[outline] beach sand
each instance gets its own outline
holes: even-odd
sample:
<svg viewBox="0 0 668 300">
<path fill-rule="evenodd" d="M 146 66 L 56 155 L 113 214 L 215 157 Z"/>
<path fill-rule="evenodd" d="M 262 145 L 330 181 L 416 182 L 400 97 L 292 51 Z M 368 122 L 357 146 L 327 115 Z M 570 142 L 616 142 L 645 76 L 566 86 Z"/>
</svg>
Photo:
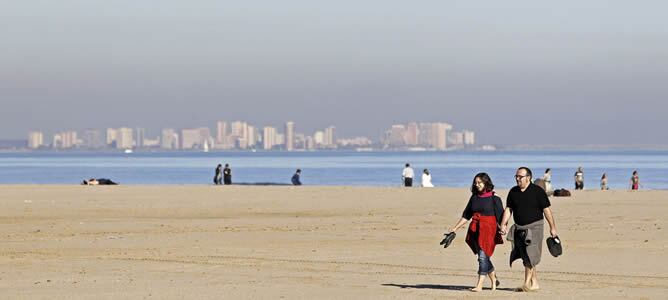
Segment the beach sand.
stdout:
<svg viewBox="0 0 668 300">
<path fill-rule="evenodd" d="M 557 258 L 550 256 L 545 247 L 539 270 L 540 292 L 525 294 L 510 291 L 522 283 L 523 269 L 520 261 L 508 267 L 509 244 L 499 245 L 492 259 L 501 282 L 500 290 L 492 292 L 486 280 L 484 292 L 475 294 L 467 291 L 476 281 L 477 260 L 464 242 L 465 230 L 460 230 L 452 246 L 447 249 L 438 246 L 444 231 L 458 220 L 470 194 L 464 189 L 317 187 L 188 186 L 11 186 L 0 186 L 0 298 L 62 299 L 69 298 L 206 299 L 269 298 L 273 299 L 352 298 L 424 298 L 463 297 L 660 298 L 668 298 L 668 237 L 665 218 L 668 214 L 668 191 L 577 191 L 569 198 L 550 198 L 565 254 Z M 505 200 L 506 190 L 498 192 Z"/>
</svg>

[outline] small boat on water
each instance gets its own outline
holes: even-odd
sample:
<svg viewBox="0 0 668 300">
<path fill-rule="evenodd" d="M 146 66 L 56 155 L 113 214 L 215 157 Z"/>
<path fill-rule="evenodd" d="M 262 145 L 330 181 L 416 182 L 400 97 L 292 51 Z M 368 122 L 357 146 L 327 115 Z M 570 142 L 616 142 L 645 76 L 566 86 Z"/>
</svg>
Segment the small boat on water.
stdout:
<svg viewBox="0 0 668 300">
<path fill-rule="evenodd" d="M 133 150 L 131 149 L 126 149 L 125 148 L 124 153 L 129 154 L 133 153 Z"/>
</svg>

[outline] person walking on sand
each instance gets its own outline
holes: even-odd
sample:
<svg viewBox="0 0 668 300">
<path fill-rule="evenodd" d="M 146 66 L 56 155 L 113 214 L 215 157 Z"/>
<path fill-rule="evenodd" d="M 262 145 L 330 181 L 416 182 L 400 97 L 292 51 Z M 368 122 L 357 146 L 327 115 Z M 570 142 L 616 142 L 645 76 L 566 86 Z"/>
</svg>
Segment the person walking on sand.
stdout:
<svg viewBox="0 0 668 300">
<path fill-rule="evenodd" d="M 423 172 L 421 179 L 421 183 L 422 187 L 434 187 L 434 186 L 431 181 L 431 177 L 430 173 L 428 169 L 424 169 Z"/>
<path fill-rule="evenodd" d="M 406 163 L 402 173 L 402 179 L 405 187 L 412 187 L 413 178 L 414 176 L 414 172 L 409 163 Z"/>
<path fill-rule="evenodd" d="M 494 186 L 490 177 L 485 173 L 478 173 L 474 178 L 471 188 L 471 196 L 463 212 L 460 220 L 448 232 L 454 232 L 471 220 L 466 237 L 466 242 L 475 255 L 478 255 L 478 281 L 471 291 L 478 292 L 482 290 L 485 277 L 489 277 L 491 284 L 491 289 L 495 290 L 500 283 L 497 278 L 494 267 L 491 260 L 496 245 L 504 243 L 500 234 L 498 225 L 503 214 L 503 205 L 500 198 L 494 194 Z"/>
<path fill-rule="evenodd" d="M 609 190 L 608 183 L 607 173 L 603 173 L 601 178 L 600 185 L 601 190 Z"/>
<path fill-rule="evenodd" d="M 582 167 L 578 167 L 574 175 L 575 185 L 575 189 L 578 190 L 583 190 L 584 186 L 584 173 Z"/>
<path fill-rule="evenodd" d="M 232 172 L 230 166 L 229 168 L 229 164 L 225 164 L 225 168 L 223 170 L 223 180 L 225 185 L 231 185 L 232 183 Z"/>
<path fill-rule="evenodd" d="M 300 182 L 301 169 L 297 169 L 294 175 L 292 176 L 291 181 L 293 185 L 297 186 L 302 185 L 301 180 Z"/>
<path fill-rule="evenodd" d="M 222 183 L 222 165 L 220 164 L 218 164 L 215 170 L 214 180 L 214 184 L 217 185 L 221 185 Z"/>
<path fill-rule="evenodd" d="M 637 170 L 634 170 L 632 176 L 630 180 L 631 190 L 638 190 L 640 185 L 639 175 L 638 174 Z"/>
<path fill-rule="evenodd" d="M 501 234 L 507 234 L 507 238 L 512 244 L 512 250 L 510 256 L 510 265 L 517 259 L 521 258 L 525 267 L 524 284 L 516 291 L 537 291 L 539 287 L 537 276 L 537 266 L 541 261 L 544 224 L 544 218 L 549 223 L 551 238 L 557 238 L 557 231 L 552 212 L 550 208 L 551 204 L 544 190 L 531 183 L 532 173 L 528 167 L 520 167 L 516 172 L 515 178 L 517 185 L 510 190 L 507 197 L 506 206 L 501 223 Z M 512 214 L 514 224 L 508 231 L 507 224 Z"/>
</svg>

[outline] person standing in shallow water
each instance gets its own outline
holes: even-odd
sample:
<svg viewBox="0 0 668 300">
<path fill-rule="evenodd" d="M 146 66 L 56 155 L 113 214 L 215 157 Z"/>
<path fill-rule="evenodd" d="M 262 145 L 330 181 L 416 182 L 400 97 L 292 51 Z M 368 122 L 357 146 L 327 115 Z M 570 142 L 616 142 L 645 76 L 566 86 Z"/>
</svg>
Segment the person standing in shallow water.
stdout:
<svg viewBox="0 0 668 300">
<path fill-rule="evenodd" d="M 478 256 L 479 269 L 478 270 L 478 281 L 471 291 L 478 292 L 482 290 L 485 277 L 489 277 L 491 284 L 491 289 L 495 290 L 500 283 L 497 278 L 491 259 L 496 245 L 504 243 L 499 231 L 498 223 L 500 223 L 503 212 L 503 205 L 500 198 L 493 193 L 494 186 L 490 177 L 485 173 L 478 173 L 474 178 L 471 188 L 471 196 L 460 220 L 448 232 L 454 232 L 471 220 L 466 237 L 466 242 L 474 253 Z"/>
<path fill-rule="evenodd" d="M 512 250 L 510 256 L 510 265 L 515 260 L 521 258 L 525 267 L 525 282 L 517 291 L 535 291 L 539 289 L 536 268 L 541 259 L 544 227 L 544 218 L 548 222 L 550 229 L 550 234 L 553 238 L 557 238 L 557 231 L 552 212 L 550 208 L 551 204 L 545 191 L 541 188 L 531 183 L 532 173 L 528 167 L 520 167 L 516 172 L 515 178 L 517 185 L 510 190 L 507 197 L 506 206 L 501 223 L 501 234 L 508 234 L 507 238 L 512 244 Z M 508 231 L 507 224 L 512 214 L 514 224 Z"/>
<path fill-rule="evenodd" d="M 638 190 L 640 185 L 639 176 L 637 170 L 634 170 L 632 176 L 630 180 L 631 188 L 631 190 Z"/>
<path fill-rule="evenodd" d="M 231 185 L 232 183 L 232 176 L 231 169 L 229 166 L 229 164 L 225 164 L 225 168 L 223 170 L 223 180 L 225 185 Z"/>
</svg>

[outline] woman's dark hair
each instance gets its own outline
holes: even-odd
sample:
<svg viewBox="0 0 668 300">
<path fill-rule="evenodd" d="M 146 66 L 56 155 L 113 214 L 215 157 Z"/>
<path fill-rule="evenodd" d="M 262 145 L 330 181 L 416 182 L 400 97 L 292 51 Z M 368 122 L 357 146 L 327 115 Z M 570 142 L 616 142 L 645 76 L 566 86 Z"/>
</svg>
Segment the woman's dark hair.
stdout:
<svg viewBox="0 0 668 300">
<path fill-rule="evenodd" d="M 637 175 L 638 174 L 637 170 L 634 170 L 633 173 L 633 175 Z"/>
<path fill-rule="evenodd" d="M 607 178 L 607 177 L 606 173 L 603 173 L 601 179 Z"/>
<path fill-rule="evenodd" d="M 471 190 L 471 191 L 473 195 L 477 195 L 479 193 L 477 189 L 475 179 L 478 178 L 481 180 L 484 185 L 484 187 L 483 191 L 486 192 L 490 192 L 494 190 L 494 186 L 490 177 L 488 174 L 483 172 L 484 173 L 479 173 L 475 175 L 472 183 Z"/>
<path fill-rule="evenodd" d="M 545 173 L 547 173 L 551 171 L 550 167 L 549 169 L 548 167 L 545 171 Z"/>
<path fill-rule="evenodd" d="M 428 169 L 424 169 L 423 172 L 427 175 L 429 175 L 430 174 Z"/>
</svg>

